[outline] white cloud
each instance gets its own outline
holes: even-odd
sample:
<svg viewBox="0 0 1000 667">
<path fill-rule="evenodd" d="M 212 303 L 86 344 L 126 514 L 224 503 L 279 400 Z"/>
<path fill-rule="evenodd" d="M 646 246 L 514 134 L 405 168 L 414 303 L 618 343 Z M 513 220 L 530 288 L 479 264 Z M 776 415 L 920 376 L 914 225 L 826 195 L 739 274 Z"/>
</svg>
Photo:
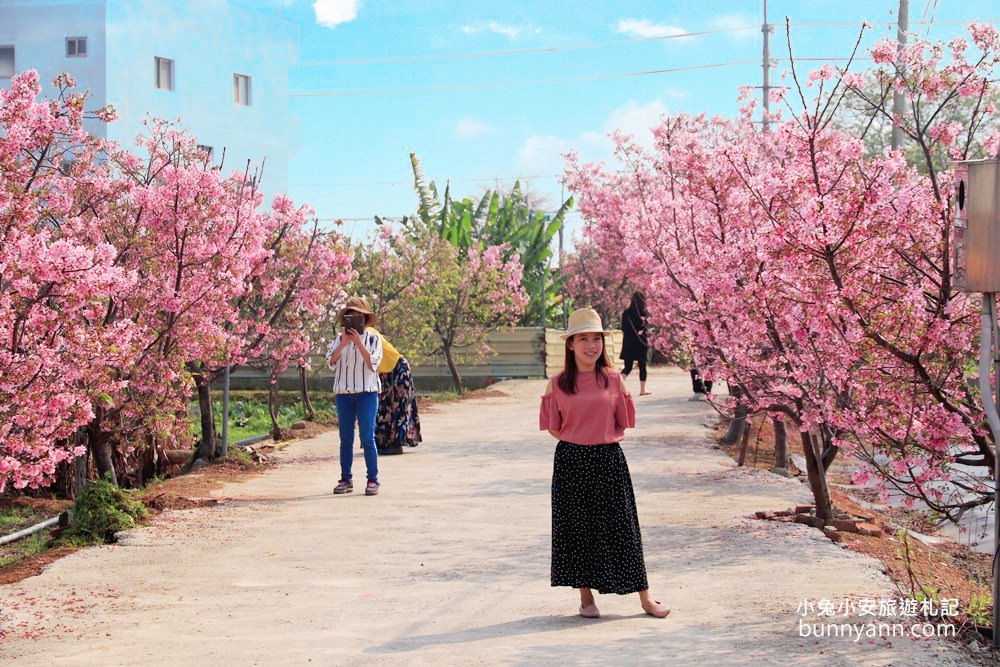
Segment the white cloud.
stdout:
<svg viewBox="0 0 1000 667">
<path fill-rule="evenodd" d="M 761 29 L 756 19 L 747 15 L 737 14 L 728 14 L 719 16 L 712 20 L 711 24 L 714 28 L 726 30 L 751 26 L 755 27 L 741 30 L 734 30 L 727 34 L 731 39 L 739 43 L 746 43 L 755 41 L 757 35 L 761 34 Z"/>
<path fill-rule="evenodd" d="M 515 26 L 491 21 L 487 23 L 461 26 L 460 30 L 467 35 L 474 35 L 483 32 L 490 32 L 504 36 L 512 40 L 516 39 L 522 35 L 529 34 L 537 34 L 541 32 L 540 28 L 530 26 Z"/>
<path fill-rule="evenodd" d="M 455 132 L 456 136 L 462 139 L 474 139 L 496 132 L 497 128 L 480 120 L 467 116 L 460 119 L 456 126 Z"/>
<path fill-rule="evenodd" d="M 356 19 L 359 6 L 361 0 L 315 0 L 313 6 L 317 23 L 323 26 L 332 28 L 340 24 L 347 23 Z"/>
<path fill-rule="evenodd" d="M 663 24 L 655 24 L 647 19 L 627 19 L 619 21 L 615 32 L 635 36 L 641 38 L 654 38 L 671 37 L 687 33 L 688 31 L 683 28 L 675 26 Z"/>
<path fill-rule="evenodd" d="M 658 98 L 646 104 L 640 104 L 634 100 L 629 100 L 621 107 L 613 111 L 604 124 L 603 129 L 606 134 L 617 130 L 627 135 L 631 135 L 638 144 L 648 147 L 652 145 L 653 136 L 650 129 L 659 124 L 662 116 L 668 112 L 662 101 Z"/>
<path fill-rule="evenodd" d="M 576 147 L 571 140 L 550 135 L 535 135 L 527 138 L 518 152 L 519 171 L 525 175 L 557 174 L 562 172 L 563 166 L 563 155 Z"/>
<path fill-rule="evenodd" d="M 661 99 L 657 98 L 642 105 L 632 99 L 613 111 L 603 123 L 600 131 L 585 131 L 572 138 L 560 137 L 552 135 L 532 135 L 525 140 L 518 152 L 518 171 L 524 175 L 557 174 L 562 173 L 564 166 L 564 154 L 572 150 L 577 151 L 584 162 L 612 161 L 614 145 L 608 134 L 616 130 L 634 137 L 637 143 L 648 148 L 653 144 L 652 128 L 660 123 L 661 116 L 667 113 L 667 108 Z"/>
</svg>

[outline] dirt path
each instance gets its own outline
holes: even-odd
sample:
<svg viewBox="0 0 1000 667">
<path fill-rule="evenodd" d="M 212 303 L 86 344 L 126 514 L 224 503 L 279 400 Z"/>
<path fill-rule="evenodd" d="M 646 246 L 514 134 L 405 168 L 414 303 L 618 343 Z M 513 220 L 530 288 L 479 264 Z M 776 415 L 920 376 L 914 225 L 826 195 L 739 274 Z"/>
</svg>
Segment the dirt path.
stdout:
<svg viewBox="0 0 1000 667">
<path fill-rule="evenodd" d="M 652 590 L 675 609 L 666 621 L 643 616 L 636 596 L 600 596 L 603 619 L 577 618 L 575 591 L 549 588 L 549 486 L 553 441 L 535 428 L 543 381 L 513 381 L 497 386 L 508 395 L 442 405 L 423 417 L 425 445 L 400 456 L 381 459 L 383 492 L 377 497 L 330 495 L 338 473 L 334 433 L 294 444 L 280 454 L 282 465 L 245 483 L 229 485 L 215 495 L 226 500 L 217 507 L 168 512 L 118 545 L 84 550 L 57 562 L 41 575 L 0 589 L 0 662 L 13 657 L 19 665 L 220 665 L 624 664 L 965 665 L 958 652 L 936 641 L 799 637 L 798 603 L 804 598 L 887 597 L 893 593 L 879 562 L 847 552 L 808 527 L 744 519 L 753 509 L 779 509 L 809 498 L 801 482 L 740 469 L 707 442 L 710 408 L 687 400 L 690 381 L 678 370 L 655 369 L 649 381 L 653 394 L 638 401 L 639 425 L 624 445 L 636 488 Z"/>
</svg>

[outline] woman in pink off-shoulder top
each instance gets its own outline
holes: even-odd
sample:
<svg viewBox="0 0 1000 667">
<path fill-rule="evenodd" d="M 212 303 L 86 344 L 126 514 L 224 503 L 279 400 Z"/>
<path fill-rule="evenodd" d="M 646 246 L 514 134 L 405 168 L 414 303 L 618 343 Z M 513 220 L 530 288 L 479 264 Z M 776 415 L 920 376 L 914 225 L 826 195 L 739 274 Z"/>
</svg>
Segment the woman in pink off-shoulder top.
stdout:
<svg viewBox="0 0 1000 667">
<path fill-rule="evenodd" d="M 552 543 L 551 586 L 572 586 L 580 591 L 580 615 L 592 619 L 600 616 L 593 592 L 623 594 L 638 593 L 642 607 L 648 614 L 663 618 L 671 611 L 669 607 L 653 599 L 649 593 L 634 494 L 627 463 L 620 446 L 626 428 L 635 427 L 635 410 L 632 400 L 619 373 L 612 369 L 604 344 L 604 331 L 598 313 L 590 308 L 572 312 L 567 331 L 561 336 L 566 342 L 565 371 L 552 378 L 542 399 L 539 426 L 557 439 L 552 482 Z"/>
</svg>

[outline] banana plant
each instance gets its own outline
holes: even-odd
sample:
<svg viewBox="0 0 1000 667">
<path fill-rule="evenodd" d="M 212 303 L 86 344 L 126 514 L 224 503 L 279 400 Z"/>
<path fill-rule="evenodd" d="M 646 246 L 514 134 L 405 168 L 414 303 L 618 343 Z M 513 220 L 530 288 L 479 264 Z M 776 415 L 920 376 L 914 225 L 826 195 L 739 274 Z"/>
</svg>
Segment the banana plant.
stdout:
<svg viewBox="0 0 1000 667">
<path fill-rule="evenodd" d="M 410 159 L 414 177 L 414 188 L 418 198 L 417 215 L 402 219 L 402 226 L 420 226 L 434 231 L 464 254 L 473 244 L 484 246 L 505 244 L 510 254 L 517 253 L 523 268 L 522 285 L 531 298 L 521 321 L 521 325 L 536 325 L 553 322 L 559 311 L 564 278 L 550 266 L 553 254 L 552 243 L 574 203 L 572 196 L 564 202 L 553 215 L 532 208 L 518 180 L 508 193 L 489 190 L 477 201 L 468 197 L 455 202 L 451 197 L 450 183 L 446 183 L 443 199 L 434 182 L 427 180 L 416 154 L 410 153 Z M 381 224 L 381 220 L 376 216 L 376 223 Z"/>
</svg>

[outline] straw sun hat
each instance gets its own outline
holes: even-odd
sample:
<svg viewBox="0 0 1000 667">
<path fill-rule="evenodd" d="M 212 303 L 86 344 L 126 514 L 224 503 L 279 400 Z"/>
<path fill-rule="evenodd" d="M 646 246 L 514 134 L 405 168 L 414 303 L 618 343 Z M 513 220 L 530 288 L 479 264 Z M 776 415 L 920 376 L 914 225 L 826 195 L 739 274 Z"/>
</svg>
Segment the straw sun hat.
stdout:
<svg viewBox="0 0 1000 667">
<path fill-rule="evenodd" d="M 365 326 L 369 326 L 375 323 L 377 318 L 375 314 L 367 305 L 363 299 L 357 297 L 353 297 L 348 299 L 345 305 L 339 312 L 338 320 L 342 321 L 347 311 L 354 311 L 365 315 Z"/>
<path fill-rule="evenodd" d="M 600 333 L 606 335 L 612 333 L 608 330 L 603 329 L 600 316 L 597 311 L 591 308 L 586 308 L 573 311 L 568 319 L 568 327 L 566 331 L 559 336 L 565 340 L 574 335 L 585 333 Z"/>
</svg>

